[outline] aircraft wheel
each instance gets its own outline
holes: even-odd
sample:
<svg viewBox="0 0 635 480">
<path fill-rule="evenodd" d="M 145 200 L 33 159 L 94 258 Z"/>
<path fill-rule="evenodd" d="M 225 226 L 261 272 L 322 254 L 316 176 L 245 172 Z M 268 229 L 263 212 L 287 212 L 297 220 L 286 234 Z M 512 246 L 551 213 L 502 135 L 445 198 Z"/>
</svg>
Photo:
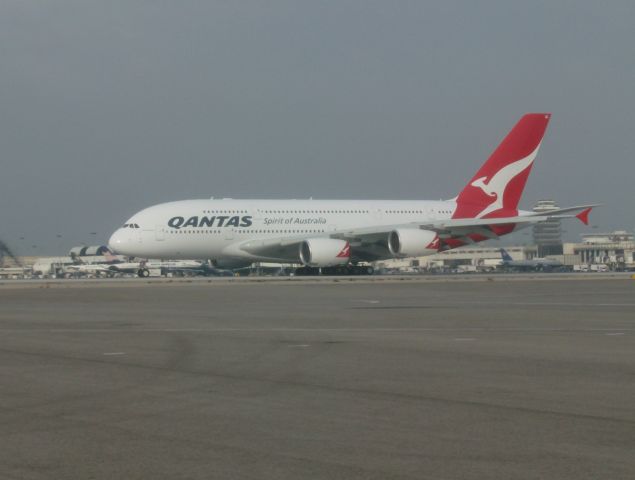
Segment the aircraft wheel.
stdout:
<svg viewBox="0 0 635 480">
<path fill-rule="evenodd" d="M 148 278 L 150 273 L 149 270 L 144 268 L 145 269 L 139 269 L 138 274 L 138 276 L 142 278 Z"/>
</svg>

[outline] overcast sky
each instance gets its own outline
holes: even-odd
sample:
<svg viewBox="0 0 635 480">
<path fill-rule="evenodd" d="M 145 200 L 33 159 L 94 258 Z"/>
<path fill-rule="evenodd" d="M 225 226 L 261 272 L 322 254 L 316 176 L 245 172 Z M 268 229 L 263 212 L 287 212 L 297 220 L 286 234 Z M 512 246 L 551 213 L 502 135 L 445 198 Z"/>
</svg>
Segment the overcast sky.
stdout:
<svg viewBox="0 0 635 480">
<path fill-rule="evenodd" d="M 73 245 L 104 243 L 112 231 L 139 209 L 168 200 L 211 197 L 440 199 L 454 197 L 522 114 L 529 111 L 553 112 L 553 117 L 522 200 L 525 209 L 541 198 L 553 198 L 563 206 L 588 202 L 604 203 L 592 219 L 599 230 L 635 229 L 635 2 L 525 1 L 521 2 L 327 1 L 49 1 L 1 0 L 0 11 L 0 236 L 20 254 L 66 253 Z M 571 223 L 567 235 L 575 240 L 582 229 Z"/>
</svg>

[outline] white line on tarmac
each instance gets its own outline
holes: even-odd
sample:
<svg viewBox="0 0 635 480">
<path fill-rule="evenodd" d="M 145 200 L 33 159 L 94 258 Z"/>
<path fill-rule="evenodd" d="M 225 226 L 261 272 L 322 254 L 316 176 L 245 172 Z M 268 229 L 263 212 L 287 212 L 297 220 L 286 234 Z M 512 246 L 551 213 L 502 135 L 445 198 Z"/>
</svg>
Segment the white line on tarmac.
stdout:
<svg viewBox="0 0 635 480">
<path fill-rule="evenodd" d="M 635 307 L 635 303 L 594 303 L 572 302 L 526 302 L 502 303 L 493 302 L 489 303 L 485 302 L 467 302 L 463 305 L 479 305 L 502 306 L 562 306 L 585 307 L 589 306 L 610 307 Z"/>
<path fill-rule="evenodd" d="M 474 302 L 459 302 L 443 303 L 424 305 L 413 305 L 409 307 L 416 307 L 437 308 L 457 306 L 487 306 L 494 307 L 517 306 L 521 307 L 530 306 L 556 306 L 579 307 L 635 307 L 635 303 L 595 303 L 573 302 L 507 302 L 485 301 L 478 301 Z M 395 307 L 397 308 L 409 305 L 400 305 Z"/>
<path fill-rule="evenodd" d="M 125 352 L 107 352 L 102 354 L 105 356 L 110 356 L 121 355 L 125 355 Z"/>
<path fill-rule="evenodd" d="M 499 307 L 528 307 L 543 306 L 547 307 L 554 306 L 577 307 L 635 307 L 635 303 L 595 303 L 573 302 L 507 302 L 487 301 L 453 302 L 447 303 L 437 303 L 413 305 L 392 305 L 396 308 L 404 307 L 413 308 L 443 308 L 459 306 L 476 306 Z M 358 300 L 359 302 L 376 303 L 372 301 Z M 392 307 L 384 304 L 383 308 L 388 308 Z"/>
<path fill-rule="evenodd" d="M 552 332 L 575 333 L 601 333 L 612 332 L 611 328 L 525 328 L 503 327 L 459 327 L 455 328 L 413 327 L 396 327 L 386 328 L 380 327 L 338 328 L 228 328 L 110 328 L 92 329 L 88 328 L 60 329 L 9 328 L 5 329 L 0 328 L 0 332 L 8 333 L 33 332 L 62 333 L 116 333 L 120 332 L 141 333 L 181 333 L 194 332 L 225 333 L 258 332 L 256 333 L 303 332 L 398 332 L 480 332 L 484 331 L 489 333 L 496 332 Z M 619 332 L 634 332 L 635 328 L 621 328 Z M 110 354 L 125 354 L 125 352 L 113 352 Z"/>
</svg>

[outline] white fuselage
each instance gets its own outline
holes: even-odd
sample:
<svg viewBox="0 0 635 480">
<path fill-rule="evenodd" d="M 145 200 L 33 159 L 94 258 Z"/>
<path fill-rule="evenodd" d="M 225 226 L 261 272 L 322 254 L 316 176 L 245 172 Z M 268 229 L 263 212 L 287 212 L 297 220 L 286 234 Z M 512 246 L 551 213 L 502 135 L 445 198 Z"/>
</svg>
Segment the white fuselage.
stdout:
<svg viewBox="0 0 635 480">
<path fill-rule="evenodd" d="M 144 258 L 195 259 L 215 259 L 226 258 L 253 261 L 289 261 L 289 258 L 280 258 L 250 254 L 239 247 L 248 241 L 266 241 L 271 238 L 288 240 L 327 237 L 337 232 L 445 219 L 450 219 L 457 205 L 452 201 L 316 200 L 211 200 L 178 201 L 157 205 L 143 210 L 134 215 L 112 235 L 109 244 L 117 253 Z M 383 258 L 393 257 L 387 250 Z"/>
<path fill-rule="evenodd" d="M 144 258 L 191 259 L 211 259 L 217 266 L 258 262 L 300 263 L 309 268 L 339 268 L 360 262 L 396 257 L 402 258 L 427 255 L 508 234 L 517 229 L 548 220 L 551 215 L 518 211 L 518 204 L 551 115 L 547 113 L 529 113 L 524 115 L 454 199 L 449 201 L 343 200 L 192 200 L 167 203 L 148 208 L 136 214 L 110 238 L 109 246 L 117 253 Z M 557 210 L 556 216 L 579 209 L 579 207 Z M 581 218 L 585 223 L 590 207 L 585 205 Z"/>
</svg>

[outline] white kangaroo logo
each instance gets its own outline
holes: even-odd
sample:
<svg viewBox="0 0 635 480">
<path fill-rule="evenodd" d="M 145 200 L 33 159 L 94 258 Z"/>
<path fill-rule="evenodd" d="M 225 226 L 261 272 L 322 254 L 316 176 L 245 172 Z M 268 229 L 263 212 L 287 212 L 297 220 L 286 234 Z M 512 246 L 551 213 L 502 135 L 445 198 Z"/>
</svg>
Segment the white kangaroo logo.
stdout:
<svg viewBox="0 0 635 480">
<path fill-rule="evenodd" d="M 505 190 L 512 179 L 522 172 L 532 164 L 537 154 L 540 145 L 538 145 L 535 150 L 526 157 L 509 164 L 504 167 L 495 174 L 486 182 L 487 177 L 481 177 L 473 181 L 470 185 L 481 189 L 484 193 L 490 197 L 495 197 L 495 200 L 479 213 L 475 218 L 482 218 L 487 214 L 503 208 L 503 202 Z"/>
</svg>

